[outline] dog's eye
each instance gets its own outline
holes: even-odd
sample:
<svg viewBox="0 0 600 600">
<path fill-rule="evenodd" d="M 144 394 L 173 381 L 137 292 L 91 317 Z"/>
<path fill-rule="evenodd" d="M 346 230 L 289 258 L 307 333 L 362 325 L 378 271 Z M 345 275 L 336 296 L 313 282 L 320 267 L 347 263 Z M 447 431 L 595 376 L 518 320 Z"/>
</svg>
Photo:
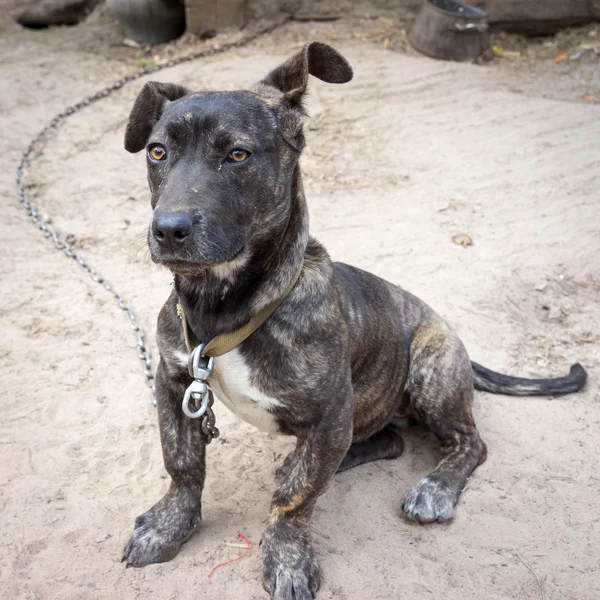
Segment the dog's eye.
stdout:
<svg viewBox="0 0 600 600">
<path fill-rule="evenodd" d="M 155 145 L 150 148 L 148 152 L 149 157 L 154 161 L 163 161 L 166 157 L 166 151 L 164 147 L 160 145 Z"/>
<path fill-rule="evenodd" d="M 240 149 L 234 149 L 227 157 L 228 162 L 239 163 L 244 162 L 250 155 L 250 153 L 244 150 Z"/>
</svg>

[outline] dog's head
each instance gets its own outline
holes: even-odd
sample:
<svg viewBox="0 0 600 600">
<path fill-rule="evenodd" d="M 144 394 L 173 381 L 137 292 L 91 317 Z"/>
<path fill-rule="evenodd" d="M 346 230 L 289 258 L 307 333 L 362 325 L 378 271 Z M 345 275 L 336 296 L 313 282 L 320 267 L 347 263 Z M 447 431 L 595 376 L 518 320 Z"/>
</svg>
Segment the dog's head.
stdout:
<svg viewBox="0 0 600 600">
<path fill-rule="evenodd" d="M 324 43 L 312 42 L 270 73 L 249 91 L 217 92 L 192 92 L 178 85 L 152 82 L 145 84 L 132 109 L 125 135 L 125 149 L 133 153 L 146 148 L 149 183 L 154 211 L 148 239 L 152 259 L 181 274 L 194 274 L 209 268 L 242 265 L 259 242 L 273 238 L 286 226 L 290 218 L 293 173 L 304 144 L 302 128 L 305 113 L 302 103 L 310 74 L 330 83 L 343 83 L 352 79 L 352 69 L 346 60 L 334 49 Z"/>
</svg>

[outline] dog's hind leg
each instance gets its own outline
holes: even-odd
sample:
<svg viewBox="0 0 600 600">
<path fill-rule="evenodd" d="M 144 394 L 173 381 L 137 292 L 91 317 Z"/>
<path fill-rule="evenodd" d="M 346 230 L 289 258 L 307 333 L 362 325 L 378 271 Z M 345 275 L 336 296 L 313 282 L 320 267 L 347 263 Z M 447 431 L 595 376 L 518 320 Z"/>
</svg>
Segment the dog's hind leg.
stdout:
<svg viewBox="0 0 600 600">
<path fill-rule="evenodd" d="M 453 517 L 455 505 L 471 472 L 486 459 L 486 447 L 476 428 L 471 410 L 473 391 L 471 366 L 464 346 L 452 331 L 442 322 L 422 324 L 415 332 L 411 344 L 411 361 L 408 384 L 412 410 L 418 421 L 435 433 L 442 443 L 443 457 L 434 471 L 425 477 L 415 486 L 408 490 L 402 508 L 407 517 L 422 523 L 447 520 Z"/>
<path fill-rule="evenodd" d="M 385 459 L 394 459 L 399 457 L 402 453 L 404 449 L 404 443 L 397 427 L 391 423 L 364 441 L 352 444 L 337 471 L 338 473 L 368 462 Z"/>
</svg>

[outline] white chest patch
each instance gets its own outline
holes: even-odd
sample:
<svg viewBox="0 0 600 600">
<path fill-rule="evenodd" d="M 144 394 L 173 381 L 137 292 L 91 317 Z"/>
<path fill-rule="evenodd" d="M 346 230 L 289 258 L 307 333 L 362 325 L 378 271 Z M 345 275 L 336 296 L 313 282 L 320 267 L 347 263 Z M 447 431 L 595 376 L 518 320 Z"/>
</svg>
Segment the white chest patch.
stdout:
<svg viewBox="0 0 600 600">
<path fill-rule="evenodd" d="M 228 409 L 241 419 L 264 431 L 272 433 L 278 433 L 279 429 L 272 410 L 281 405 L 280 401 L 265 394 L 250 382 L 250 371 L 238 350 L 233 350 L 215 359 L 213 371 L 208 381 L 216 396 Z M 171 354 L 171 358 L 179 368 L 187 371 L 188 359 L 188 353 L 174 349 Z"/>
<path fill-rule="evenodd" d="M 253 425 L 263 431 L 274 433 L 279 431 L 276 420 L 272 412 L 276 407 L 281 405 L 280 401 L 265 394 L 251 383 L 250 371 L 238 350 L 233 350 L 215 359 L 214 368 L 208 381 L 216 396 L 224 405 L 241 419 Z"/>
</svg>

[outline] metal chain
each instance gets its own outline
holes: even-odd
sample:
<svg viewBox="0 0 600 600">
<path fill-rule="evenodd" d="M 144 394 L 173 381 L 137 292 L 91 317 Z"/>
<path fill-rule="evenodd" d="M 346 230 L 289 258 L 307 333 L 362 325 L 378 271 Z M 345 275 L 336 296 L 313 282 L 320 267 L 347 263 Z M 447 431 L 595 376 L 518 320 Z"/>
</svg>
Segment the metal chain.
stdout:
<svg viewBox="0 0 600 600">
<path fill-rule="evenodd" d="M 209 388 L 209 401 L 206 413 L 204 415 L 201 422 L 201 428 L 202 432 L 205 437 L 206 444 L 209 445 L 213 439 L 220 437 L 220 430 L 215 426 L 216 418 L 212 408 L 214 401 L 213 391 Z"/>
<path fill-rule="evenodd" d="M 80 255 L 49 223 L 50 219 L 43 219 L 33 205 L 24 189 L 23 179 L 27 165 L 30 165 L 30 157 L 37 148 L 48 132 L 57 128 L 65 119 L 120 89 L 128 83 L 155 72 L 197 59 L 214 55 L 228 50 L 246 45 L 255 39 L 279 26 L 279 21 L 249 33 L 230 43 L 215 46 L 187 55 L 176 57 L 164 63 L 147 66 L 131 74 L 123 76 L 97 92 L 70 106 L 58 114 L 41 130 L 34 136 L 23 152 L 16 170 L 16 184 L 18 196 L 27 214 L 42 232 L 45 237 L 51 239 L 57 249 L 63 251 L 66 256 L 76 261 L 90 276 L 93 281 L 98 283 L 113 296 L 121 309 L 127 312 L 132 327 L 137 339 L 137 348 L 138 356 L 142 362 L 146 382 L 151 390 L 153 404 L 156 405 L 154 376 L 152 368 L 152 358 L 146 343 L 145 332 L 133 308 L 125 302 L 123 296 Z"/>
</svg>

